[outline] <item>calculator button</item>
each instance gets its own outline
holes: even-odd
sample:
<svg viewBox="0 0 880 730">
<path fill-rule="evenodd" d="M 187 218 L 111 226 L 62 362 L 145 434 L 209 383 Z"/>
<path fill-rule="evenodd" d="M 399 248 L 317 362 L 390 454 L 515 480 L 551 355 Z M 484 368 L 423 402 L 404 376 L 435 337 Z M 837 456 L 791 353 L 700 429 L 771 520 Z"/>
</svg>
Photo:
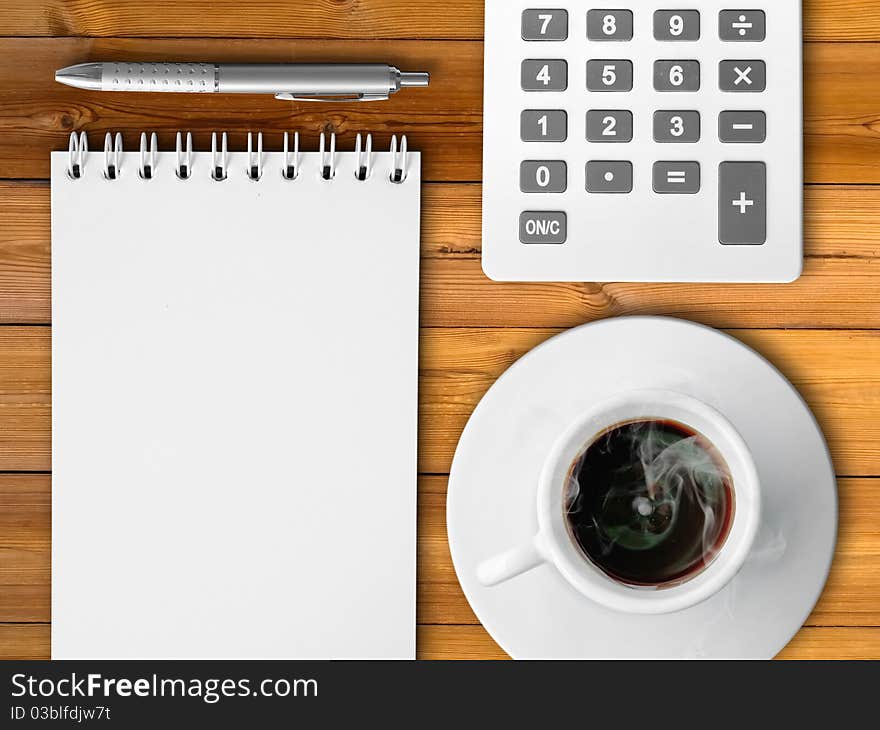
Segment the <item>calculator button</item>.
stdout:
<svg viewBox="0 0 880 730">
<path fill-rule="evenodd" d="M 527 59 L 522 62 L 521 69 L 521 86 L 524 91 L 563 91 L 567 89 L 568 82 L 567 73 L 567 61 L 560 60 Z"/>
<path fill-rule="evenodd" d="M 764 12 L 759 10 L 722 10 L 719 17 L 719 33 L 721 41 L 764 41 L 766 37 L 766 17 Z"/>
<path fill-rule="evenodd" d="M 520 214 L 519 233 L 520 242 L 524 244 L 544 244 L 559 245 L 564 244 L 567 238 L 567 216 L 565 212 L 551 211 L 527 211 Z"/>
<path fill-rule="evenodd" d="M 723 111 L 719 117 L 719 140 L 724 143 L 763 143 L 766 139 L 767 122 L 765 113 L 761 111 Z"/>
<path fill-rule="evenodd" d="M 656 162 L 653 169 L 653 190 L 659 194 L 695 194 L 699 192 L 701 183 L 700 177 L 700 166 L 698 162 L 664 162 Z"/>
<path fill-rule="evenodd" d="M 591 193 L 611 193 L 618 194 L 631 192 L 633 188 L 633 167 L 631 162 L 625 161 L 591 161 L 586 164 L 586 190 Z"/>
<path fill-rule="evenodd" d="M 659 41 L 696 41 L 700 39 L 700 12 L 695 10 L 657 10 L 654 15 L 654 38 Z"/>
<path fill-rule="evenodd" d="M 719 242 L 726 245 L 760 245 L 766 242 L 767 219 L 766 196 L 766 165 L 761 162 L 725 162 L 720 165 L 719 174 Z"/>
<path fill-rule="evenodd" d="M 654 69 L 654 87 L 657 92 L 694 92 L 700 90 L 700 65 L 698 61 L 692 60 L 660 60 L 655 62 Z"/>
<path fill-rule="evenodd" d="M 563 193 L 567 188 L 567 164 L 563 161 L 530 160 L 521 163 L 520 176 L 520 188 L 523 193 Z"/>
<path fill-rule="evenodd" d="M 568 12 L 563 9 L 527 9 L 522 12 L 521 38 L 526 41 L 565 41 L 568 37 Z"/>
<path fill-rule="evenodd" d="M 599 92 L 627 92 L 633 89 L 633 65 L 631 61 L 625 60 L 588 60 L 586 74 L 588 91 Z"/>
<path fill-rule="evenodd" d="M 526 142 L 564 142 L 567 138 L 567 112 L 563 110 L 524 110 L 521 114 L 521 141 Z"/>
<path fill-rule="evenodd" d="M 599 143 L 627 143 L 633 140 L 633 116 L 631 112 L 623 110 L 591 110 L 587 112 L 586 123 L 587 141 Z"/>
<path fill-rule="evenodd" d="M 699 141 L 701 136 L 701 120 L 699 111 L 657 111 L 654 115 L 654 140 L 658 143 L 694 143 Z"/>
<path fill-rule="evenodd" d="M 633 37 L 633 13 L 628 10 L 597 10 L 588 10 L 587 19 L 587 38 L 592 41 L 630 41 Z"/>
<path fill-rule="evenodd" d="M 719 86 L 721 91 L 727 92 L 752 93 L 763 92 L 766 88 L 766 65 L 764 61 L 756 60 L 744 60 L 740 61 L 721 61 L 719 67 Z"/>
</svg>

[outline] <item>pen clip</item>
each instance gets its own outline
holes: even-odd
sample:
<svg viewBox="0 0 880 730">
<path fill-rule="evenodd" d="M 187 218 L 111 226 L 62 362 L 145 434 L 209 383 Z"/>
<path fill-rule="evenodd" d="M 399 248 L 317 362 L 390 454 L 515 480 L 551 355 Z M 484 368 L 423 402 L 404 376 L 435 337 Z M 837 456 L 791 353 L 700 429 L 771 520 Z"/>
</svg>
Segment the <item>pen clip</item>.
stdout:
<svg viewBox="0 0 880 730">
<path fill-rule="evenodd" d="M 318 95 L 308 95 L 298 94 L 291 92 L 279 92 L 275 94 L 275 98 L 280 100 L 312 102 L 323 102 L 327 103 L 338 102 L 366 102 L 388 100 L 389 94 L 362 94 Z"/>
</svg>

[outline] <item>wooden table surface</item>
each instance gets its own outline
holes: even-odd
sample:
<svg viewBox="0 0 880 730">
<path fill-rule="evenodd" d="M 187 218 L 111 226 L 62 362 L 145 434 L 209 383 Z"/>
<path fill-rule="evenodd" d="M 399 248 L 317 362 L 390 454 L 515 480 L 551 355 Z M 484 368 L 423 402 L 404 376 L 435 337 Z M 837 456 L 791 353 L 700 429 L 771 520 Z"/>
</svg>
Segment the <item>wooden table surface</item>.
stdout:
<svg viewBox="0 0 880 730">
<path fill-rule="evenodd" d="M 71 130 L 87 130 L 95 147 L 108 129 L 123 132 L 127 149 L 135 149 L 140 130 L 157 130 L 163 150 L 172 148 L 175 130 L 193 130 L 198 150 L 207 148 L 210 130 L 229 130 L 233 149 L 241 149 L 248 129 L 268 132 L 267 147 L 278 149 L 282 130 L 301 130 L 305 144 L 315 145 L 320 130 L 337 131 L 342 148 L 351 148 L 356 131 L 371 131 L 384 146 L 393 132 L 405 132 L 424 160 L 419 521 L 418 650 L 422 658 L 500 658 L 505 656 L 479 624 L 459 589 L 449 557 L 444 525 L 446 477 L 457 438 L 476 402 L 500 373 L 533 346 L 563 329 L 604 317 L 626 314 L 671 314 L 728 330 L 772 359 L 804 393 L 826 432 L 836 464 L 842 508 L 838 554 L 827 590 L 806 625 L 782 655 L 787 658 L 880 658 L 880 218 L 880 4 L 875 0 L 805 0 L 806 266 L 803 278 L 791 285 L 495 284 L 480 269 L 480 232 L 483 3 L 478 0 L 190 0 L 0 0 L 0 658 L 46 658 L 50 650 L 50 282 L 49 151 L 65 149 Z M 432 71 L 432 89 L 406 92 L 386 103 L 363 105 L 297 105 L 263 97 L 219 97 L 88 93 L 55 84 L 54 69 L 86 60 L 288 60 L 384 60 L 408 69 Z"/>
</svg>

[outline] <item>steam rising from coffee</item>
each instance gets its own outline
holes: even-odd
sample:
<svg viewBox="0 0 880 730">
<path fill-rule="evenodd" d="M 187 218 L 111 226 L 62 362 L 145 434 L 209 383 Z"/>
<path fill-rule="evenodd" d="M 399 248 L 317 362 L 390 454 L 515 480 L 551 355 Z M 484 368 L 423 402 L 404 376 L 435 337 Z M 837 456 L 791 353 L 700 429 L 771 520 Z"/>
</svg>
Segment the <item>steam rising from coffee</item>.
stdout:
<svg viewBox="0 0 880 730">
<path fill-rule="evenodd" d="M 626 422 L 607 430 L 586 447 L 571 467 L 565 493 L 565 506 L 568 525 L 573 537 L 588 559 L 613 578 L 631 585 L 667 587 L 691 578 L 710 564 L 726 540 L 733 519 L 734 501 L 731 474 L 720 453 L 705 437 L 680 423 L 655 419 Z"/>
</svg>

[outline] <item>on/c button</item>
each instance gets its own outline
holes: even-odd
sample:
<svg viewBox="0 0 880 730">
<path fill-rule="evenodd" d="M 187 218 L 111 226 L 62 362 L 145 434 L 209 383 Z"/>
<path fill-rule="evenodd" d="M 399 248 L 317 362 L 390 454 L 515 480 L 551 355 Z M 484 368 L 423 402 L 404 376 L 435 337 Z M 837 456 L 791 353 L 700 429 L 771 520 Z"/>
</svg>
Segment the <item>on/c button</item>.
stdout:
<svg viewBox="0 0 880 730">
<path fill-rule="evenodd" d="M 532 245 L 538 244 L 557 245 L 564 244 L 567 237 L 567 213 L 556 211 L 527 211 L 520 214 L 519 235 L 521 243 Z"/>
</svg>

